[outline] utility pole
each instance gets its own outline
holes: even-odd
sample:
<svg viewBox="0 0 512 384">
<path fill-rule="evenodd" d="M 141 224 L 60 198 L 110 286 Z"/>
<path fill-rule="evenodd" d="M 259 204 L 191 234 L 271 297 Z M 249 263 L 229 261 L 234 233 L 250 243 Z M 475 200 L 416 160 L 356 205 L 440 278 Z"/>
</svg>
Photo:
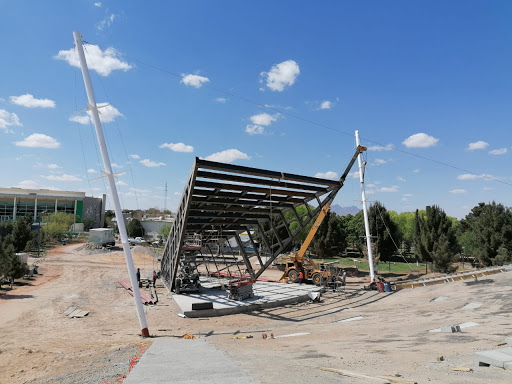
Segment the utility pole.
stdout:
<svg viewBox="0 0 512 384">
<path fill-rule="evenodd" d="M 114 204 L 116 218 L 123 248 L 133 294 L 136 306 L 136 310 L 141 329 L 141 333 L 143 337 L 149 337 L 149 333 L 139 288 L 127 235 L 126 228 L 112 169 L 105 141 L 93 90 L 83 48 L 83 44 L 80 32 L 74 30 L 73 35 L 80 62 L 81 69 L 88 98 L 88 105 L 91 111 L 105 171 L 102 173 L 107 177 Z"/>
<path fill-rule="evenodd" d="M 165 184 L 165 192 L 164 207 L 164 213 L 165 215 L 165 211 L 167 210 L 167 191 L 168 193 L 167 186 L 167 181 Z"/>
<path fill-rule="evenodd" d="M 362 154 L 359 152 L 358 159 L 359 175 L 361 187 L 362 195 L 362 202 L 364 219 L 365 229 L 365 233 L 368 255 L 368 259 L 370 271 L 370 282 L 373 282 L 375 279 L 375 275 L 374 268 L 372 247 L 371 240 L 371 235 L 369 225 L 368 215 L 366 201 L 366 197 L 364 183 L 364 166 L 367 164 L 362 162 Z M 359 148 L 360 143 L 359 132 L 358 130 L 355 131 L 356 144 Z"/>
</svg>

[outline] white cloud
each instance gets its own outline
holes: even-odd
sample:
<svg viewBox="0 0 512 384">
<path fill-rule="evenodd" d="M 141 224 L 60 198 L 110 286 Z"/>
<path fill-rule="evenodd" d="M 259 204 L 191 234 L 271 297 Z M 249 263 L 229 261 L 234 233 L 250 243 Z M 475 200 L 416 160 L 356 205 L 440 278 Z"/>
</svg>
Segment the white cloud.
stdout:
<svg viewBox="0 0 512 384">
<path fill-rule="evenodd" d="M 190 86 L 197 88 L 203 87 L 204 83 L 211 81 L 209 79 L 209 78 L 197 75 L 189 74 L 182 74 L 182 78 L 181 83 Z"/>
<path fill-rule="evenodd" d="M 110 47 L 103 51 L 96 45 L 88 44 L 84 44 L 84 49 L 86 53 L 86 58 L 91 70 L 95 70 L 100 76 L 109 76 L 112 71 L 119 70 L 127 71 L 133 67 L 130 64 L 121 60 L 121 54 L 114 48 Z M 80 64 L 78 55 L 74 48 L 67 50 L 62 50 L 53 58 L 60 60 L 66 61 L 69 65 L 80 68 Z"/>
<path fill-rule="evenodd" d="M 214 100 L 220 103 L 226 103 L 227 101 L 227 99 L 222 97 L 219 97 Z"/>
<path fill-rule="evenodd" d="M 97 103 L 98 110 L 101 123 L 109 123 L 114 121 L 118 117 L 123 116 L 118 109 L 113 106 L 106 103 Z M 72 116 L 69 120 L 75 122 L 85 125 L 93 122 L 92 115 L 92 111 L 86 111 L 87 115 L 76 115 Z"/>
<path fill-rule="evenodd" d="M 251 135 L 254 135 L 263 134 L 265 129 L 264 128 L 264 127 L 257 125 L 247 125 L 244 131 Z"/>
<path fill-rule="evenodd" d="M 407 193 L 402 195 L 405 197 L 411 197 L 414 195 L 410 193 Z"/>
<path fill-rule="evenodd" d="M 322 110 L 331 109 L 333 104 L 332 103 L 331 101 L 326 101 L 328 100 L 321 102 L 319 109 Z"/>
<path fill-rule="evenodd" d="M 20 96 L 10 96 L 11 102 L 18 105 L 30 108 L 38 108 L 36 107 L 45 108 L 55 108 L 55 101 L 48 99 L 36 99 L 33 95 L 29 94 L 25 94 Z"/>
<path fill-rule="evenodd" d="M 49 164 L 46 166 L 50 169 L 57 169 L 62 168 L 56 164 Z"/>
<path fill-rule="evenodd" d="M 229 149 L 227 150 L 215 153 L 206 157 L 205 160 L 220 162 L 226 163 L 230 163 L 234 161 L 239 159 L 246 160 L 250 159 L 250 156 L 236 149 Z"/>
<path fill-rule="evenodd" d="M 167 148 L 175 152 L 184 152 L 189 153 L 194 151 L 194 147 L 190 145 L 186 145 L 186 144 L 179 142 L 181 143 L 165 143 L 160 145 L 159 148 Z"/>
<path fill-rule="evenodd" d="M 109 28 L 113 23 L 117 15 L 113 14 L 111 14 L 99 22 L 96 27 L 98 30 L 102 31 L 107 28 Z"/>
<path fill-rule="evenodd" d="M 468 150 L 479 150 L 487 148 L 489 145 L 487 142 L 483 141 L 478 141 L 476 142 L 470 143 L 467 149 Z"/>
<path fill-rule="evenodd" d="M 37 134 L 37 133 L 29 136 L 21 141 L 15 142 L 15 145 L 18 146 L 36 148 L 50 148 L 52 149 L 60 147 L 60 143 L 52 137 L 42 134 Z"/>
<path fill-rule="evenodd" d="M 132 154 L 131 153 L 130 158 L 135 159 L 140 159 L 140 156 L 136 154 Z"/>
<path fill-rule="evenodd" d="M 356 178 L 359 178 L 360 176 L 360 175 L 359 171 L 355 171 L 350 173 L 349 172 L 348 177 Z"/>
<path fill-rule="evenodd" d="M 272 66 L 269 72 L 263 72 L 259 75 L 262 77 L 262 81 L 266 81 L 266 86 L 274 91 L 283 91 L 286 86 L 290 86 L 295 83 L 296 79 L 300 72 L 299 66 L 294 60 L 288 60 Z"/>
<path fill-rule="evenodd" d="M 418 133 L 413 135 L 412 135 L 403 141 L 402 144 L 409 148 L 425 148 L 433 146 L 440 140 L 434 137 L 424 133 Z"/>
<path fill-rule="evenodd" d="M 419 169 L 415 169 L 414 168 L 413 173 L 420 173 L 420 170 Z"/>
<path fill-rule="evenodd" d="M 467 191 L 463 189 L 453 189 L 455 190 L 450 190 L 449 193 L 454 194 L 462 194 L 467 193 Z"/>
<path fill-rule="evenodd" d="M 269 126 L 272 122 L 276 121 L 278 117 L 278 115 L 273 116 L 267 113 L 263 113 L 255 115 L 254 115 L 250 117 L 250 121 L 251 120 L 253 124 L 265 126 Z"/>
<path fill-rule="evenodd" d="M 399 175 L 396 179 L 401 182 L 406 182 L 406 179 L 400 176 Z"/>
<path fill-rule="evenodd" d="M 367 147 L 367 150 L 372 151 L 387 151 L 395 149 L 393 148 L 395 147 L 391 144 L 386 144 L 388 145 L 382 146 L 378 145 L 372 146 Z"/>
<path fill-rule="evenodd" d="M 63 174 L 61 175 L 56 176 L 58 175 L 41 176 L 44 178 L 51 181 L 58 181 L 73 182 L 82 181 L 82 179 L 78 177 L 71 175 L 65 174 Z"/>
<path fill-rule="evenodd" d="M 494 188 L 490 187 L 484 187 L 483 190 L 486 191 L 494 190 Z"/>
<path fill-rule="evenodd" d="M 379 190 L 379 192 L 388 192 L 392 193 L 394 192 L 398 192 L 399 188 L 398 186 L 393 186 L 389 187 L 381 187 Z"/>
<path fill-rule="evenodd" d="M 118 186 L 125 186 L 129 185 L 125 182 L 121 180 L 117 181 L 115 184 Z"/>
<path fill-rule="evenodd" d="M 95 1 L 94 6 L 99 7 L 103 6 L 102 5 L 102 3 L 100 2 L 96 2 Z"/>
<path fill-rule="evenodd" d="M 98 172 L 94 169 L 89 169 L 88 168 L 87 173 L 94 174 Z"/>
<path fill-rule="evenodd" d="M 466 180 L 485 179 L 491 179 L 495 178 L 491 175 L 489 174 L 478 174 L 480 175 L 474 174 L 460 174 L 462 175 L 458 175 L 457 178 L 459 180 Z"/>
<path fill-rule="evenodd" d="M 324 173 L 320 172 L 315 174 L 315 177 L 319 178 L 330 179 L 338 179 L 339 177 L 337 173 L 333 171 L 329 171 Z"/>
<path fill-rule="evenodd" d="M 20 182 L 14 186 L 18 188 L 29 189 L 34 189 L 38 188 L 38 183 L 32 180 L 25 180 Z"/>
<path fill-rule="evenodd" d="M 507 148 L 499 148 L 501 149 L 497 149 L 489 151 L 489 154 L 494 155 L 503 155 L 507 153 Z"/>
<path fill-rule="evenodd" d="M 387 161 L 383 159 L 375 159 L 375 163 L 378 165 L 382 165 L 387 163 Z"/>
<path fill-rule="evenodd" d="M 122 166 L 114 162 L 115 163 L 111 163 L 111 167 L 114 168 L 122 168 Z"/>
<path fill-rule="evenodd" d="M 5 110 L 1 109 L 0 110 L 0 129 L 4 129 L 6 133 L 11 133 L 14 132 L 7 127 L 11 126 L 22 126 L 18 116 L 14 113 L 11 113 Z"/>
<path fill-rule="evenodd" d="M 165 166 L 166 164 L 162 162 L 155 162 L 148 159 L 144 159 L 139 162 L 147 167 L 156 167 Z"/>
</svg>

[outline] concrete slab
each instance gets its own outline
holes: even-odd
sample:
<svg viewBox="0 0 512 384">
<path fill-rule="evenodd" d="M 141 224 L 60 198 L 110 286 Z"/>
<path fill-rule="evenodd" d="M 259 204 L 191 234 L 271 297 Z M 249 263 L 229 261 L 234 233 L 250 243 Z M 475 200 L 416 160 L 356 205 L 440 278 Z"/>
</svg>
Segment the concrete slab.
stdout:
<svg viewBox="0 0 512 384">
<path fill-rule="evenodd" d="M 203 384 L 237 384 L 241 383 L 254 384 L 259 383 L 239 367 L 230 358 L 203 339 L 158 339 L 150 346 L 123 382 L 125 384 L 134 384 L 147 383 L 158 384 L 162 383 Z"/>
<path fill-rule="evenodd" d="M 239 313 L 248 312 L 263 308 L 270 308 L 300 302 L 304 302 L 310 300 L 308 294 L 311 292 L 319 292 L 322 288 L 310 285 L 287 284 L 272 282 L 262 282 L 258 281 L 253 285 L 254 297 L 241 301 L 232 300 L 228 298 L 228 292 L 223 290 L 203 288 L 201 292 L 196 293 L 173 295 L 173 298 L 181 309 L 183 314 L 188 317 L 211 317 Z M 192 310 L 192 303 L 203 303 L 206 302 L 213 302 L 213 309 L 197 310 Z"/>
<path fill-rule="evenodd" d="M 506 369 L 512 368 L 512 347 L 508 347 L 500 349 L 476 352 L 474 354 L 474 366 L 493 366 L 500 367 Z"/>
<path fill-rule="evenodd" d="M 510 345 L 512 345 L 512 337 L 506 337 L 505 342 Z"/>
</svg>

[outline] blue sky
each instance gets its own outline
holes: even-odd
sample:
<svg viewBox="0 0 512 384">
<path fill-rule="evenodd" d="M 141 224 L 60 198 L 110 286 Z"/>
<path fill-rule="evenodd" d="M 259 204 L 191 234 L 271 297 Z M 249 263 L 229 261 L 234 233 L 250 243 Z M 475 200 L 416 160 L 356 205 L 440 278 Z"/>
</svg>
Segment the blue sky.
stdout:
<svg viewBox="0 0 512 384">
<path fill-rule="evenodd" d="M 449 215 L 462 218 L 479 202 L 497 201 L 511 207 L 512 175 L 510 170 L 512 101 L 512 3 L 503 1 L 332 1 L 310 2 L 284 1 L 176 1 L 156 2 L 134 1 L 0 1 L 0 42 L 3 54 L 0 63 L 0 119 L 2 187 L 44 188 L 79 191 L 95 196 L 107 192 L 106 182 L 100 178 L 101 161 L 93 130 L 86 113 L 86 97 L 80 70 L 76 67 L 72 31 L 82 32 L 98 104 L 109 103 L 101 112 L 114 172 L 126 172 L 117 179 L 123 208 L 176 208 L 195 156 L 260 168 L 324 177 L 339 177 L 355 150 L 354 130 L 360 131 L 362 145 L 368 146 L 366 184 L 369 201 L 379 200 L 389 209 L 404 212 L 438 203 Z M 344 206 L 361 204 L 359 179 L 351 175 L 334 203 Z"/>
</svg>

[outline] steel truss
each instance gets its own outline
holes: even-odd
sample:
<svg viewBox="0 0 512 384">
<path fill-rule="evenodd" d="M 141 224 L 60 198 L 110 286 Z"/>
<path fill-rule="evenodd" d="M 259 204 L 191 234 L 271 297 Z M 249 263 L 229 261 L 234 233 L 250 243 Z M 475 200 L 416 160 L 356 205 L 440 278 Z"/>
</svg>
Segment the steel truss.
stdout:
<svg viewBox="0 0 512 384">
<path fill-rule="evenodd" d="M 365 148 L 359 146 L 339 180 L 331 180 L 209 161 L 196 158 L 187 184 L 184 190 L 174 223 L 165 246 L 161 266 L 161 278 L 169 289 L 175 290 L 177 278 L 181 275 L 179 269 L 190 265 L 192 250 L 187 239 L 200 237 L 206 243 L 194 253 L 205 259 L 203 252 L 210 251 L 211 257 L 215 262 L 210 246 L 206 242 L 210 238 L 236 245 L 236 250 L 241 257 L 239 261 L 245 265 L 245 271 L 253 281 L 257 279 L 271 264 L 279 254 L 290 251 L 296 243 L 298 235 L 316 216 L 325 205 L 330 205 L 341 188 L 357 157 Z M 301 215 L 297 209 L 300 206 L 306 206 L 305 212 Z M 294 222 L 298 224 L 292 233 L 289 225 Z"/>
</svg>

